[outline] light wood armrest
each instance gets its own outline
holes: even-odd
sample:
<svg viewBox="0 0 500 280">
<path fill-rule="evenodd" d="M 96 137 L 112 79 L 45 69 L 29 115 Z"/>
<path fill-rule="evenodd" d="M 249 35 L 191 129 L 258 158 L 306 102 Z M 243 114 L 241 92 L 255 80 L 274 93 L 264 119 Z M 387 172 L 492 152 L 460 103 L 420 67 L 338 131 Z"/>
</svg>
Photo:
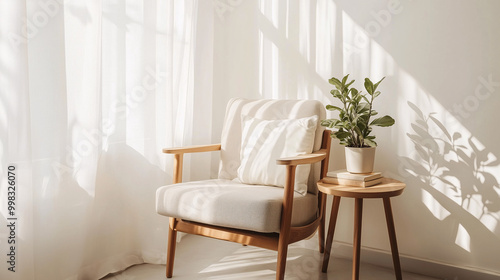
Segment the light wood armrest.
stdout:
<svg viewBox="0 0 500 280">
<path fill-rule="evenodd" d="M 221 144 L 213 144 L 209 145 L 201 145 L 184 147 L 172 148 L 168 148 L 162 149 L 163 153 L 174 154 L 174 163 L 173 184 L 182 183 L 182 175 L 183 155 L 186 153 L 196 153 L 203 152 L 216 151 L 221 150 Z"/>
<path fill-rule="evenodd" d="M 171 148 L 167 148 L 163 149 L 163 153 L 174 154 L 195 153 L 201 152 L 205 152 L 221 150 L 221 144 L 211 144 L 209 145 L 200 145 L 184 147 Z"/>
<path fill-rule="evenodd" d="M 326 157 L 327 153 L 327 149 L 321 149 L 313 153 L 301 155 L 294 157 L 281 158 L 276 160 L 277 165 L 293 165 L 310 164 L 318 162 L 322 160 Z"/>
</svg>

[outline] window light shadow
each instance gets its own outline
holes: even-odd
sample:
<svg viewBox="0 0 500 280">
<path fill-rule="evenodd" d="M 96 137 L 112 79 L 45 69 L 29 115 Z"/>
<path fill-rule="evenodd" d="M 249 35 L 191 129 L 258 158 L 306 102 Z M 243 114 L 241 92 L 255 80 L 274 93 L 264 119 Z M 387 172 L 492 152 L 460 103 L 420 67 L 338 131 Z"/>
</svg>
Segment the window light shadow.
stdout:
<svg viewBox="0 0 500 280">
<path fill-rule="evenodd" d="M 206 279 L 275 279 L 276 275 L 276 270 L 277 252 L 250 246 L 246 246 L 236 250 L 230 255 L 223 257 L 217 263 L 209 265 L 198 273 Z M 322 273 L 315 273 L 319 272 L 322 255 L 318 252 L 316 247 L 309 249 L 303 247 L 303 241 L 289 246 L 287 259 L 286 274 L 290 279 L 311 279 L 311 271 L 318 275 L 316 279 L 327 279 L 329 275 Z"/>
<path fill-rule="evenodd" d="M 258 18 L 259 64 L 259 85 L 260 95 L 265 98 L 292 99 L 318 99 L 329 103 L 329 79 L 335 66 L 339 69 L 340 63 L 334 55 L 336 51 L 334 42 L 330 34 L 337 34 L 338 15 L 335 4 L 331 1 L 305 2 L 284 1 L 280 2 L 260 1 Z M 315 88 L 319 88 L 322 94 L 317 96 Z M 298 30 L 298 32 L 291 32 L 291 30 Z"/>
<path fill-rule="evenodd" d="M 413 144 L 415 152 L 411 157 L 402 157 L 403 170 L 409 175 L 409 179 L 414 178 L 423 183 L 418 185 L 422 188 L 422 200 L 427 209 L 438 219 L 442 221 L 450 219 L 457 222 L 454 228 L 455 244 L 469 252 L 486 245 L 498 247 L 494 250 L 500 250 L 499 242 L 485 242 L 485 240 L 499 240 L 495 235 L 498 231 L 500 219 L 497 213 L 500 209 L 500 194 L 499 183 L 495 176 L 488 167 L 497 166 L 500 162 L 493 154 L 480 145 L 476 138 L 471 135 L 464 136 L 465 132 L 451 131 L 436 117 L 436 113 L 425 114 L 413 103 L 407 102 L 416 119 L 411 125 L 412 131 L 406 135 Z"/>
</svg>

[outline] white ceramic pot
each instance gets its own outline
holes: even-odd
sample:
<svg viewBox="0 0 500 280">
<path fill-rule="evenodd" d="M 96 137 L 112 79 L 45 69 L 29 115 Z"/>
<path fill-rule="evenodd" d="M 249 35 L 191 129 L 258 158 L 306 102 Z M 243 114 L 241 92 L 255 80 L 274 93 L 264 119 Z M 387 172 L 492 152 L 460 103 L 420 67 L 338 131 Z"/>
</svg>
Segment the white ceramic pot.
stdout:
<svg viewBox="0 0 500 280">
<path fill-rule="evenodd" d="M 357 148 L 349 147 L 345 147 L 346 167 L 348 172 L 355 173 L 369 173 L 373 171 L 375 155 L 375 151 L 376 147 Z"/>
</svg>

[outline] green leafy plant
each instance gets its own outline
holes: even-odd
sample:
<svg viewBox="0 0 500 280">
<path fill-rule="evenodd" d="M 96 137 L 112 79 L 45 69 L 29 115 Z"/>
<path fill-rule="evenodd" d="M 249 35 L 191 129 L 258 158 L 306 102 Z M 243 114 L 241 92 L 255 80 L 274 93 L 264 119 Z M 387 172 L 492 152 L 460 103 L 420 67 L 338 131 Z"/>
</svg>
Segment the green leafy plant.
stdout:
<svg viewBox="0 0 500 280">
<path fill-rule="evenodd" d="M 339 139 L 341 144 L 350 147 L 374 147 L 378 145 L 374 140 L 376 136 L 370 135 L 373 126 L 387 127 L 391 126 L 396 122 L 393 118 L 387 115 L 379 118 L 375 118 L 370 122 L 371 117 L 379 114 L 373 108 L 373 100 L 380 95 L 380 91 L 376 90 L 385 77 L 378 82 L 374 84 L 369 78 L 365 78 L 364 86 L 367 92 L 364 94 L 351 86 L 355 80 L 347 82 L 349 75 L 346 75 L 341 81 L 333 76 L 328 82 L 333 85 L 337 88 L 330 91 L 331 95 L 341 101 L 343 107 L 329 105 L 325 106 L 327 110 L 340 112 L 338 118 L 322 120 L 321 125 L 327 127 L 336 129 L 338 130 L 332 133 L 332 137 Z"/>
</svg>

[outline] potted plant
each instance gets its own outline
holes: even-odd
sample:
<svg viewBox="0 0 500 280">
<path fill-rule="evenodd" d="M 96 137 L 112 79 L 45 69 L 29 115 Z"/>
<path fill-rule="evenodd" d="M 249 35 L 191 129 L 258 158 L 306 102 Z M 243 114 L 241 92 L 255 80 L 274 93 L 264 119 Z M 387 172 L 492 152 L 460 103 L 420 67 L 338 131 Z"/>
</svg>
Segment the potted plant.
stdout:
<svg viewBox="0 0 500 280">
<path fill-rule="evenodd" d="M 385 77 L 378 82 L 374 84 L 369 78 L 365 78 L 364 86 L 366 90 L 365 94 L 350 85 L 354 84 L 354 80 L 348 82 L 348 74 L 341 81 L 333 76 L 328 82 L 336 87 L 331 92 L 331 94 L 342 103 L 342 107 L 331 105 L 326 106 L 327 110 L 340 112 L 337 118 L 322 120 L 321 125 L 327 127 L 337 129 L 337 131 L 331 133 L 332 137 L 340 140 L 340 144 L 345 145 L 346 163 L 347 170 L 352 173 L 369 173 L 373 171 L 373 167 L 376 143 L 374 135 L 370 135 L 372 131 L 373 126 L 387 127 L 391 126 L 396 122 L 393 118 L 387 115 L 371 120 L 371 117 L 379 114 L 373 108 L 373 101 L 381 92 L 376 90 Z"/>
</svg>

